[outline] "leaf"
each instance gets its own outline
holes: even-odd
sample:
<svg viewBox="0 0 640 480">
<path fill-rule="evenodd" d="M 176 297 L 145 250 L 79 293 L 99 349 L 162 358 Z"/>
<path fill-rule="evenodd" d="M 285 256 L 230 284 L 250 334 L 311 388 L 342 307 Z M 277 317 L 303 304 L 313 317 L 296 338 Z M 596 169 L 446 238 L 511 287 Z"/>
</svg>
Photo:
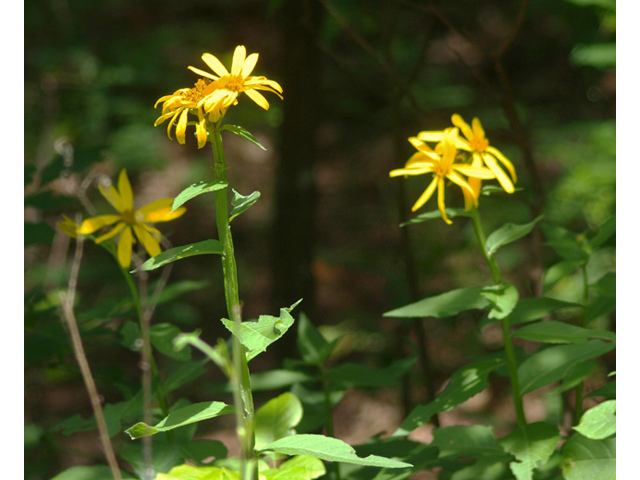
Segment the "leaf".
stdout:
<svg viewBox="0 0 640 480">
<path fill-rule="evenodd" d="M 573 434 L 563 446 L 562 451 L 562 473 L 565 480 L 614 480 L 616 477 L 616 443 L 615 439 L 593 440 L 587 438 L 579 434 Z"/>
<path fill-rule="evenodd" d="M 220 440 L 197 440 L 189 442 L 185 445 L 181 445 L 180 448 L 185 458 L 200 463 L 207 459 L 213 457 L 217 460 L 224 459 L 227 457 L 228 451 L 227 447 Z"/>
<path fill-rule="evenodd" d="M 105 465 L 98 465 L 86 466 L 74 466 L 67 469 L 55 476 L 50 480 L 112 480 L 113 478 L 109 467 Z M 128 472 L 120 470 L 123 479 L 127 479 L 136 478 Z"/>
<path fill-rule="evenodd" d="M 593 238 L 588 242 L 593 249 L 597 248 L 607 241 L 616 231 L 616 216 L 614 215 L 608 219 L 601 225 Z"/>
<path fill-rule="evenodd" d="M 231 201 L 233 208 L 229 218 L 229 222 L 252 206 L 256 202 L 260 196 L 260 192 L 256 191 L 247 196 L 243 196 L 236 191 L 232 189 L 234 195 Z"/>
<path fill-rule="evenodd" d="M 601 295 L 610 298 L 616 298 L 616 274 L 613 272 L 609 272 L 604 275 L 594 284 L 589 286 L 597 291 Z"/>
<path fill-rule="evenodd" d="M 253 136 L 249 131 L 240 126 L 226 124 L 222 126 L 221 130 L 227 130 L 249 141 L 260 148 L 266 151 L 266 148 L 261 145 Z"/>
<path fill-rule="evenodd" d="M 615 348 L 614 344 L 603 342 L 599 340 L 589 340 L 587 341 L 573 344 L 549 347 L 535 353 L 522 362 L 518 369 L 518 375 L 522 395 L 562 379 L 573 366 L 581 362 L 595 358 Z"/>
<path fill-rule="evenodd" d="M 509 315 L 509 321 L 511 325 L 514 325 L 531 322 L 542 318 L 556 311 L 564 308 L 581 307 L 580 304 L 564 301 L 546 297 L 533 297 L 519 300 L 515 307 Z M 488 324 L 498 322 L 498 319 L 491 319 L 487 316 L 480 321 L 479 328 L 481 329 Z"/>
<path fill-rule="evenodd" d="M 210 466 L 206 466 L 198 467 L 186 464 L 174 466 L 169 472 L 157 474 L 159 475 L 154 480 L 240 480 L 240 473 L 222 467 Z"/>
<path fill-rule="evenodd" d="M 617 381 L 613 380 L 602 387 L 590 393 L 587 397 L 596 397 L 600 396 L 612 399 L 616 398 L 616 382 Z"/>
<path fill-rule="evenodd" d="M 540 322 L 523 327 L 514 332 L 513 336 L 527 340 L 544 343 L 557 343 L 561 344 L 582 342 L 591 338 L 597 338 L 609 340 L 615 342 L 616 337 L 615 333 L 603 329 L 594 330 L 583 328 L 566 323 L 557 321 L 548 321 L 546 322 Z"/>
<path fill-rule="evenodd" d="M 151 326 L 150 331 L 150 337 L 152 345 L 161 353 L 171 358 L 181 361 L 187 361 L 191 359 L 191 349 L 188 347 L 177 350 L 174 347 L 173 342 L 174 338 L 182 333 L 180 329 L 174 325 L 167 323 L 160 323 Z"/>
<path fill-rule="evenodd" d="M 591 302 L 589 304 L 587 307 L 585 317 L 585 323 L 588 324 L 592 321 L 601 316 L 606 315 L 616 310 L 616 300 L 617 299 L 600 295 Z"/>
<path fill-rule="evenodd" d="M 291 388 L 291 392 L 297 396 L 301 401 L 303 407 L 304 415 L 300 422 L 296 427 L 297 433 L 312 433 L 323 427 L 327 421 L 327 399 L 324 392 L 320 390 L 311 390 L 298 383 Z M 345 391 L 335 391 L 329 391 L 328 400 L 330 409 L 343 399 Z"/>
<path fill-rule="evenodd" d="M 150 464 L 147 464 L 145 457 L 144 446 L 141 442 L 128 442 L 123 445 L 120 456 L 129 463 L 139 478 L 161 478 L 155 476 L 168 471 L 174 466 L 184 462 L 182 452 L 177 444 L 170 444 L 158 441 L 154 441 L 151 453 L 152 456 Z"/>
<path fill-rule="evenodd" d="M 589 439 L 600 440 L 611 436 L 616 433 L 616 400 L 608 400 L 590 409 L 583 414 L 579 425 L 572 428 Z"/>
<path fill-rule="evenodd" d="M 487 254 L 492 257 L 498 249 L 503 246 L 513 242 L 527 235 L 533 230 L 535 226 L 544 216 L 539 216 L 531 222 L 524 224 L 517 224 L 507 223 L 497 230 L 490 234 L 486 241 Z"/>
<path fill-rule="evenodd" d="M 557 387 L 551 390 L 557 392 L 564 392 L 576 387 L 595 371 L 597 364 L 597 360 L 592 359 L 577 364 L 570 368 L 564 376 L 561 384 Z"/>
<path fill-rule="evenodd" d="M 586 260 L 568 260 L 562 261 L 550 267 L 544 275 L 543 284 L 543 292 L 548 292 L 558 281 L 572 273 L 577 269 L 583 266 L 586 262 Z"/>
<path fill-rule="evenodd" d="M 438 210 L 434 210 L 429 212 L 423 213 L 407 221 L 400 224 L 400 228 L 408 225 L 420 223 L 434 219 L 441 218 L 441 212 Z M 463 217 L 470 217 L 471 213 L 464 210 L 460 208 L 445 208 L 445 212 L 448 218 Z"/>
<path fill-rule="evenodd" d="M 458 425 L 446 427 L 436 428 L 432 431 L 433 441 L 428 445 L 438 447 L 439 451 L 438 458 L 449 457 L 479 457 L 497 455 L 505 455 L 505 451 L 495 440 L 492 427 L 479 425 L 467 426 Z"/>
<path fill-rule="evenodd" d="M 393 436 L 404 436 L 430 420 L 433 415 L 450 410 L 479 393 L 489 386 L 488 379 L 489 373 L 507 363 L 504 358 L 495 357 L 483 359 L 463 367 L 455 372 L 446 388 L 430 404 L 415 407 L 405 419 Z"/>
<path fill-rule="evenodd" d="M 578 260 L 587 261 L 589 256 L 579 240 L 583 236 L 570 231 L 562 227 L 544 223 L 541 227 L 547 239 L 546 245 L 550 246 L 556 253 L 566 260 Z"/>
<path fill-rule="evenodd" d="M 193 361 L 182 365 L 169 376 L 163 384 L 163 389 L 166 394 L 198 378 L 205 373 L 204 364 L 208 362 L 206 358 L 197 362 Z"/>
<path fill-rule="evenodd" d="M 329 356 L 333 348 L 339 339 L 338 338 L 329 343 L 322 334 L 313 324 L 304 313 L 301 313 L 298 322 L 297 346 L 303 360 L 311 365 L 322 366 Z"/>
<path fill-rule="evenodd" d="M 374 455 L 370 455 L 365 458 L 358 457 L 353 448 L 344 442 L 338 439 L 321 435 L 307 434 L 300 434 L 282 438 L 274 442 L 262 449 L 263 452 L 268 450 L 287 455 L 306 455 L 324 460 L 330 461 L 385 468 L 405 468 L 413 466 L 407 463 Z"/>
<path fill-rule="evenodd" d="M 221 402 L 202 402 L 190 405 L 186 407 L 180 408 L 172 412 L 155 426 L 152 427 L 142 422 L 137 423 L 125 431 L 129 436 L 133 439 L 154 435 L 159 432 L 168 431 L 186 425 L 223 415 L 232 413 L 235 411 L 234 407 Z"/>
<path fill-rule="evenodd" d="M 286 392 L 271 400 L 257 410 L 255 417 L 255 448 L 259 450 L 271 443 L 286 436 L 295 434 L 294 427 L 300 422 L 303 413 L 301 401 L 294 395 L 288 392 Z"/>
<path fill-rule="evenodd" d="M 325 372 L 325 377 L 331 384 L 332 389 L 344 390 L 355 387 L 366 388 L 374 388 L 394 386 L 399 384 L 403 374 L 407 372 L 417 362 L 417 352 L 412 355 L 396 361 L 384 368 L 380 369 L 371 368 L 363 364 L 349 363 L 344 363 L 336 367 L 329 368 Z"/>
<path fill-rule="evenodd" d="M 505 450 L 513 455 L 520 462 L 511 462 L 510 467 L 517 480 L 533 480 L 533 470 L 541 465 L 548 460 L 555 450 L 557 445 L 561 438 L 558 427 L 544 422 L 530 423 L 497 441 Z"/>
<path fill-rule="evenodd" d="M 213 192 L 227 188 L 228 184 L 225 182 L 217 180 L 210 180 L 208 181 L 200 181 L 189 186 L 176 196 L 173 202 L 171 211 L 174 211 L 188 201 L 199 195 L 206 193 Z"/>
<path fill-rule="evenodd" d="M 301 300 L 287 308 L 282 308 L 278 318 L 271 316 L 263 315 L 256 321 L 245 321 L 238 324 L 239 330 L 235 333 L 236 327 L 235 322 L 224 318 L 220 320 L 230 332 L 238 337 L 241 343 L 248 349 L 247 354 L 247 362 L 266 350 L 267 346 L 279 339 L 294 323 L 294 319 L 289 313 Z"/>
<path fill-rule="evenodd" d="M 441 318 L 453 316 L 464 311 L 475 309 L 484 309 L 490 307 L 491 303 L 481 294 L 486 287 L 467 287 L 449 291 L 445 293 L 423 299 L 419 301 L 391 311 L 384 313 L 383 317 L 404 318 L 415 318 L 430 317 Z"/>
<path fill-rule="evenodd" d="M 519 293 L 514 286 L 507 284 L 494 285 L 496 286 L 485 287 L 481 293 L 482 296 L 488 300 L 494 305 L 488 315 L 489 319 L 502 319 L 508 316 L 517 304 L 519 297 Z"/>
<path fill-rule="evenodd" d="M 302 455 L 298 455 L 284 462 L 276 469 L 269 469 L 260 471 L 260 478 L 264 476 L 265 480 L 311 480 L 320 477 L 326 473 L 326 469 L 322 461 L 313 457 Z"/>
<path fill-rule="evenodd" d="M 156 256 L 149 259 L 131 273 L 137 273 L 141 271 L 149 271 L 154 270 L 177 260 L 197 255 L 208 254 L 222 254 L 222 244 L 217 240 L 210 239 L 204 241 L 183 246 L 172 248 L 163 252 Z"/>
</svg>

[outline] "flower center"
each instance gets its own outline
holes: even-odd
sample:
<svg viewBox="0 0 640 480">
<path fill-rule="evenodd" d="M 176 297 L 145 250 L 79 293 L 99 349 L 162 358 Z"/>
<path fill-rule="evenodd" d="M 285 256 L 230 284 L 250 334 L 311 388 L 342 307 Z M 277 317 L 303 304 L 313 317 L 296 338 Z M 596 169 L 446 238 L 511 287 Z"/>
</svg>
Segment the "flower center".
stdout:
<svg viewBox="0 0 640 480">
<path fill-rule="evenodd" d="M 230 75 L 224 88 L 227 90 L 234 92 L 239 92 L 243 91 L 244 82 L 244 78 L 240 75 Z"/>
<path fill-rule="evenodd" d="M 125 210 L 122 214 L 123 219 L 126 223 L 130 225 L 134 225 L 136 222 L 136 211 L 132 209 L 130 210 Z"/>
<path fill-rule="evenodd" d="M 489 144 L 488 140 L 482 137 L 474 136 L 469 143 L 472 149 L 477 152 L 481 152 L 485 151 Z"/>
<path fill-rule="evenodd" d="M 197 102 L 203 98 L 203 92 L 206 87 L 212 82 L 208 79 L 199 79 L 195 84 L 195 86 L 182 94 L 183 100 L 189 102 Z"/>
</svg>

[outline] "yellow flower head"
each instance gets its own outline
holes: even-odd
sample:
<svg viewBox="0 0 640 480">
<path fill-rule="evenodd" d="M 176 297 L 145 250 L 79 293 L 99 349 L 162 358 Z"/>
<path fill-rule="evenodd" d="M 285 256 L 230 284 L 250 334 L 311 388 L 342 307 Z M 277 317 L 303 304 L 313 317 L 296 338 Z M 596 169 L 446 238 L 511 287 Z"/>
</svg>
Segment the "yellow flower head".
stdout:
<svg viewBox="0 0 640 480">
<path fill-rule="evenodd" d="M 261 76 L 250 76 L 258 60 L 258 53 L 253 53 L 247 57 L 245 47 L 241 45 L 235 48 L 232 62 L 231 73 L 226 69 L 219 59 L 208 53 L 203 54 L 202 59 L 215 74 L 209 73 L 194 67 L 189 66 L 188 68 L 199 75 L 213 81 L 205 90 L 204 110 L 208 113 L 227 108 L 236 104 L 239 94 L 243 92 L 257 104 L 266 110 L 269 108 L 269 104 L 263 95 L 258 90 L 268 91 L 276 94 L 282 99 L 282 88 L 278 83 Z"/>
<path fill-rule="evenodd" d="M 121 233 L 117 249 L 118 260 L 122 267 L 126 268 L 130 267 L 132 247 L 135 242 L 134 234 L 152 258 L 162 252 L 159 243 L 162 234 L 148 223 L 169 221 L 179 217 L 187 210 L 183 206 L 171 212 L 173 199 L 167 198 L 157 200 L 139 209 L 134 209 L 132 189 L 125 168 L 120 173 L 118 180 L 118 190 L 112 184 L 105 187 L 99 185 L 100 192 L 116 210 L 118 214 L 96 216 L 85 220 L 77 230 L 76 234 L 90 234 L 105 226 L 117 223 L 109 232 L 97 238 L 95 243 L 100 243 Z"/>
<path fill-rule="evenodd" d="M 459 143 L 457 127 L 440 132 L 441 140 L 433 151 L 422 139 L 414 137 L 409 138 L 410 143 L 418 150 L 408 161 L 404 168 L 391 171 L 390 177 L 413 175 L 421 175 L 427 173 L 432 173 L 434 177 L 430 184 L 412 207 L 412 211 L 419 209 L 429 200 L 437 188 L 438 192 L 438 207 L 444 221 L 449 224 L 453 223 L 446 217 L 444 200 L 445 188 L 445 178 L 456 184 L 461 188 L 465 198 L 465 208 L 469 209 L 473 205 L 477 205 L 477 196 L 469 184 L 460 174 L 473 178 L 486 179 L 496 178 L 494 174 L 489 169 L 479 166 L 472 166 L 465 164 L 456 163 L 456 154 Z"/>
</svg>

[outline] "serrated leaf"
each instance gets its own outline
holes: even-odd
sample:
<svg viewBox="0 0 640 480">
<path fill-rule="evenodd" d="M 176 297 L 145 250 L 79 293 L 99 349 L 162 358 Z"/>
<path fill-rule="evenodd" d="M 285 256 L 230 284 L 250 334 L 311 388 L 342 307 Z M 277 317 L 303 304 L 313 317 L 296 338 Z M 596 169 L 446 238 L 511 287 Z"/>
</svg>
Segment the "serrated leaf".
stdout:
<svg viewBox="0 0 640 480">
<path fill-rule="evenodd" d="M 433 415 L 450 410 L 479 393 L 489 386 L 488 375 L 494 370 L 506 364 L 506 360 L 498 357 L 483 359 L 463 367 L 455 372 L 446 388 L 429 404 L 419 406 L 413 409 L 393 436 L 404 436 L 430 420 Z"/>
<path fill-rule="evenodd" d="M 299 399 L 291 393 L 286 392 L 271 400 L 258 409 L 255 415 L 255 448 L 259 450 L 263 448 L 277 440 L 286 436 L 295 434 L 294 427 L 300 422 L 303 412 L 302 405 Z"/>
<path fill-rule="evenodd" d="M 149 271 L 154 270 L 177 260 L 197 255 L 208 254 L 217 254 L 222 255 L 222 244 L 217 240 L 211 239 L 179 247 L 172 248 L 163 252 L 156 256 L 149 259 L 131 273 L 136 273 L 142 271 Z"/>
<path fill-rule="evenodd" d="M 557 445 L 561 438 L 558 427 L 544 422 L 527 424 L 524 428 L 521 428 L 498 440 L 498 443 L 508 452 L 515 456 L 517 462 L 511 462 L 510 467 L 517 480 L 533 480 L 533 470 L 541 465 L 548 460 L 555 450 Z"/>
<path fill-rule="evenodd" d="M 236 326 L 234 321 L 222 318 L 221 321 L 232 334 L 237 335 L 240 341 L 247 349 L 247 361 L 251 360 L 260 353 L 265 351 L 268 346 L 280 338 L 294 324 L 294 319 L 289 313 L 300 301 L 287 308 L 282 308 L 280 312 L 280 317 L 276 317 L 265 315 L 260 316 L 257 321 L 247 321 L 237 324 L 238 332 L 235 332 Z"/>
<path fill-rule="evenodd" d="M 542 318 L 560 309 L 567 308 L 581 307 L 581 305 L 576 303 L 564 301 L 546 297 L 533 297 L 519 300 L 515 307 L 509 315 L 509 321 L 511 325 L 516 325 L 531 322 Z M 498 319 L 491 319 L 487 316 L 480 321 L 479 328 L 482 328 L 488 324 L 498 322 Z"/>
<path fill-rule="evenodd" d="M 274 442 L 262 449 L 262 451 L 273 451 L 277 453 L 288 455 L 306 455 L 328 461 L 386 468 L 406 468 L 413 466 L 407 463 L 374 455 L 363 458 L 357 456 L 353 447 L 338 439 L 321 435 L 307 434 L 300 434 L 282 438 Z"/>
<path fill-rule="evenodd" d="M 535 226 L 544 216 L 539 216 L 531 222 L 524 224 L 517 224 L 507 223 L 497 230 L 490 234 L 486 241 L 486 248 L 489 256 L 493 256 L 498 249 L 503 246 L 513 242 L 523 237 L 531 232 Z"/>
<path fill-rule="evenodd" d="M 412 219 L 407 221 L 400 224 L 400 228 L 408 225 L 420 223 L 434 219 L 441 218 L 441 212 L 438 210 L 434 210 L 429 212 L 423 213 L 417 216 Z M 445 208 L 445 212 L 448 218 L 463 217 L 470 217 L 472 212 L 468 212 L 463 209 L 459 208 Z"/>
<path fill-rule="evenodd" d="M 453 316 L 464 311 L 475 309 L 484 309 L 490 307 L 491 303 L 482 294 L 485 287 L 467 287 L 449 291 L 445 293 L 423 299 L 419 301 L 391 311 L 384 313 L 383 317 L 404 318 L 417 318 L 430 317 L 441 318 Z"/>
<path fill-rule="evenodd" d="M 616 443 L 615 439 L 593 440 L 587 438 L 579 434 L 573 434 L 563 446 L 562 451 L 562 473 L 565 480 L 614 480 L 616 477 L 616 460 L 615 447 Z"/>
<path fill-rule="evenodd" d="M 213 192 L 227 188 L 228 184 L 225 182 L 217 180 L 211 180 L 207 181 L 201 181 L 191 185 L 178 194 L 175 198 L 172 205 L 172 212 L 174 211 L 188 201 L 199 195 L 206 193 Z"/>
<path fill-rule="evenodd" d="M 260 192 L 256 191 L 247 196 L 243 196 L 233 189 L 233 197 L 231 201 L 233 208 L 229 218 L 229 222 L 252 206 L 260 197 Z"/>
<path fill-rule="evenodd" d="M 124 431 L 133 439 L 154 435 L 159 432 L 168 431 L 183 426 L 234 412 L 234 407 L 221 402 L 215 402 L 202 402 L 190 405 L 173 411 L 155 426 L 150 426 L 141 421 Z"/>
<path fill-rule="evenodd" d="M 588 438 L 596 440 L 604 439 L 613 435 L 616 433 L 616 400 L 608 400 L 586 411 L 583 415 L 578 426 L 573 429 Z"/>
<path fill-rule="evenodd" d="M 523 361 L 517 370 L 522 395 L 564 378 L 573 366 L 581 362 L 595 358 L 615 348 L 614 344 L 603 342 L 599 340 L 590 340 L 583 342 L 546 348 L 535 353 Z"/>
<path fill-rule="evenodd" d="M 265 480 L 311 480 L 320 477 L 326 473 L 326 469 L 322 461 L 313 457 L 302 455 L 298 455 L 284 462 L 276 469 L 269 469 L 260 471 L 260 478 L 264 476 Z"/>
<path fill-rule="evenodd" d="M 332 389 L 344 390 L 355 387 L 366 388 L 376 388 L 394 386 L 399 384 L 403 374 L 407 372 L 417 362 L 417 352 L 412 355 L 396 361 L 384 368 L 378 369 L 372 368 L 363 364 L 349 363 L 344 363 L 336 367 L 329 368 L 325 372 L 325 377 L 330 383 Z"/>
<path fill-rule="evenodd" d="M 527 340 L 544 343 L 557 343 L 561 344 L 582 342 L 591 338 L 597 338 L 609 340 L 615 342 L 616 337 L 615 333 L 603 329 L 593 330 L 584 328 L 562 322 L 554 321 L 548 321 L 546 322 L 540 322 L 523 327 L 514 332 L 513 336 Z"/>
<path fill-rule="evenodd" d="M 507 284 L 494 285 L 496 286 L 485 287 L 481 293 L 483 297 L 490 301 L 493 306 L 487 316 L 491 319 L 497 319 L 501 320 L 509 315 L 517 304 L 519 297 L 519 292 L 514 286 Z"/>
<path fill-rule="evenodd" d="M 562 261 L 550 267 L 545 273 L 543 281 L 543 292 L 548 292 L 558 281 L 574 272 L 577 269 L 583 266 L 586 262 L 586 260 L 568 260 Z"/>
<path fill-rule="evenodd" d="M 221 130 L 227 130 L 249 141 L 260 148 L 266 151 L 266 148 L 261 145 L 254 137 L 249 131 L 240 126 L 226 124 L 222 126 Z"/>
</svg>

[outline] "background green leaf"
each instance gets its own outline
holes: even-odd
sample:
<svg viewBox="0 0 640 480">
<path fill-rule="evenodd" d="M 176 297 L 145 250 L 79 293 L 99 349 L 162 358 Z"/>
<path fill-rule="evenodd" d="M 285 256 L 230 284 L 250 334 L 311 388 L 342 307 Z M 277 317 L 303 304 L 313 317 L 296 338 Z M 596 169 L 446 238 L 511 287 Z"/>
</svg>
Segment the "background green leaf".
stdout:
<svg viewBox="0 0 640 480">
<path fill-rule="evenodd" d="M 260 450 L 277 440 L 286 436 L 295 434 L 294 427 L 300 422 L 303 413 L 301 401 L 290 392 L 286 392 L 272 399 L 258 409 L 255 415 L 255 448 Z"/>
<path fill-rule="evenodd" d="M 587 340 L 591 338 L 599 338 L 609 340 L 615 342 L 616 337 L 615 333 L 603 329 L 593 330 L 584 328 L 562 322 L 554 321 L 549 321 L 545 322 L 540 322 L 522 327 L 513 333 L 513 336 L 532 341 L 544 343 L 575 343 Z"/>
</svg>

